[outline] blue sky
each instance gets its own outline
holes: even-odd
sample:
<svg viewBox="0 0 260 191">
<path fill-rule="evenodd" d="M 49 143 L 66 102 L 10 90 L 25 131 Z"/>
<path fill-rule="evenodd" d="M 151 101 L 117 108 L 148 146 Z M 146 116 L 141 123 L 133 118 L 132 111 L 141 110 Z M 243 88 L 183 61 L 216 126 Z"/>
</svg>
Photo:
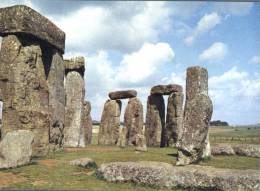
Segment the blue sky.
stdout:
<svg viewBox="0 0 260 191">
<path fill-rule="evenodd" d="M 0 5 L 2 7 L 18 4 L 25 4 L 35 9 L 50 19 L 57 25 L 66 32 L 66 52 L 64 57 L 68 58 L 74 56 L 84 56 L 86 60 L 86 73 L 85 77 L 86 87 L 86 99 L 92 102 L 92 119 L 100 120 L 101 113 L 109 91 L 133 88 L 138 91 L 138 95 L 146 109 L 146 100 L 151 87 L 158 84 L 178 83 L 185 86 L 185 73 L 188 66 L 199 65 L 207 68 L 209 73 L 209 93 L 213 101 L 214 107 L 213 119 L 225 120 L 234 125 L 239 124 L 249 124 L 260 123 L 260 7 L 259 3 L 193 2 L 102 2 L 47 0 L 43 1 L 29 0 L 1 0 Z M 123 102 L 122 116 L 127 102 Z"/>
</svg>

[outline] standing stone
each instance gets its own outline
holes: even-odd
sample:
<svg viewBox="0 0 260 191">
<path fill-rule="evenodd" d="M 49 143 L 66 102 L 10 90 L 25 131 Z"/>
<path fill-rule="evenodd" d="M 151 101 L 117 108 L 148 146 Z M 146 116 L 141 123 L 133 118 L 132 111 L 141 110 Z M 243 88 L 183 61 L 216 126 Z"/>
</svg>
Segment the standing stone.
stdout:
<svg viewBox="0 0 260 191">
<path fill-rule="evenodd" d="M 65 117 L 65 99 L 64 78 L 64 66 L 62 56 L 59 52 L 55 51 L 53 51 L 49 53 L 54 56 L 52 56 L 52 58 L 51 65 L 47 80 L 48 81 L 49 93 L 49 109 L 51 113 L 51 121 L 49 133 L 49 142 L 60 147 L 63 145 Z"/>
<path fill-rule="evenodd" d="M 83 118 L 82 116 L 84 129 L 85 142 L 86 146 L 88 144 L 91 144 L 92 136 L 92 120 L 90 112 L 91 112 L 91 105 L 89 101 L 85 101 L 84 104 L 84 109 L 83 116 L 84 114 Z"/>
<path fill-rule="evenodd" d="M 3 137 L 10 131 L 21 129 L 31 130 L 34 134 L 33 155 L 43 155 L 47 154 L 49 146 L 49 131 L 52 125 L 55 118 L 53 114 L 62 115 L 58 113 L 59 107 L 56 111 L 52 111 L 53 103 L 60 99 L 54 97 L 59 90 L 55 88 L 51 88 L 50 84 L 55 84 L 54 80 L 58 80 L 62 81 L 64 71 L 60 71 L 58 78 L 52 76 L 54 72 L 56 76 L 54 67 L 59 66 L 62 70 L 62 56 L 65 46 L 65 33 L 62 31 L 46 18 L 30 8 L 26 6 L 19 5 L 0 9 L 0 33 L 3 37 L 1 46 L 0 57 L 0 88 L 2 91 L 2 96 L 4 105 L 3 112 L 3 126 L 1 132 Z M 60 85 L 59 89 L 63 88 L 63 83 L 56 83 Z"/>
<path fill-rule="evenodd" d="M 177 165 L 184 165 L 198 162 L 203 157 L 205 157 L 205 153 L 207 145 L 207 141 L 209 125 L 213 111 L 213 107 L 212 102 L 208 95 L 208 74 L 206 69 L 199 67 L 191 67 L 187 69 L 186 90 L 186 100 L 184 113 L 183 124 L 183 130 L 182 137 L 180 141 L 177 146 L 178 148 L 178 152 Z"/>
<path fill-rule="evenodd" d="M 175 145 L 180 139 L 182 134 L 182 130 L 183 110 L 183 101 L 184 97 L 183 92 L 175 92 L 171 94 L 170 94 L 168 98 L 167 110 L 166 121 L 166 139 L 165 146 Z"/>
<path fill-rule="evenodd" d="M 66 100 L 65 119 L 65 127 L 64 136 L 65 134 L 64 142 L 64 146 L 67 147 L 84 147 L 85 145 L 83 138 L 84 140 L 84 132 L 82 122 L 82 118 L 84 110 L 83 105 L 84 98 L 85 94 L 84 85 L 84 80 L 80 74 L 76 71 L 71 71 L 67 73 L 65 83 Z"/>
<path fill-rule="evenodd" d="M 126 143 L 127 145 L 131 145 L 138 146 L 137 143 L 138 143 L 136 140 L 138 135 L 143 135 L 143 107 L 141 101 L 137 98 L 133 98 L 129 99 L 125 112 L 124 119 L 124 124 L 126 128 Z"/>
<path fill-rule="evenodd" d="M 117 144 L 119 140 L 120 124 L 120 120 L 121 106 L 122 104 L 120 100 L 107 100 L 104 106 L 103 112 L 102 113 L 101 122 L 99 130 L 98 139 L 98 144 L 105 145 L 113 145 Z"/>
<path fill-rule="evenodd" d="M 19 130 L 15 131 L 9 132 L 3 137 L 3 139 L 0 143 L 0 169 L 3 168 L 9 168 L 27 164 L 30 162 L 32 155 L 32 145 L 34 138 L 34 136 L 32 132 L 27 130 Z"/>
<path fill-rule="evenodd" d="M 165 123 L 165 108 L 163 96 L 155 94 L 153 95 L 148 96 L 147 105 L 146 121 L 145 128 L 145 132 L 146 142 L 147 146 L 160 146 L 161 142 L 161 139 L 164 139 Z"/>
<path fill-rule="evenodd" d="M 119 142 L 118 141 L 117 145 L 123 148 L 126 147 L 126 136 L 127 130 L 126 132 L 126 127 L 124 127 L 120 129 L 120 133 Z"/>
</svg>

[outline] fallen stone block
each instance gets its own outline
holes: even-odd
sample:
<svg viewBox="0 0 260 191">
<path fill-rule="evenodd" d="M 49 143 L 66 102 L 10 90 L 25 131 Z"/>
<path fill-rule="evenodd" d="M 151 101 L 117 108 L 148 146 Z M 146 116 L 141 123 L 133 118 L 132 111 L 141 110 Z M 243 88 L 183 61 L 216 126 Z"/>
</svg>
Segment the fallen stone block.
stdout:
<svg viewBox="0 0 260 191">
<path fill-rule="evenodd" d="M 86 168 L 96 168 L 97 166 L 94 160 L 90 158 L 78 158 L 80 159 L 76 159 L 69 162 L 70 165 L 83 167 Z"/>
</svg>

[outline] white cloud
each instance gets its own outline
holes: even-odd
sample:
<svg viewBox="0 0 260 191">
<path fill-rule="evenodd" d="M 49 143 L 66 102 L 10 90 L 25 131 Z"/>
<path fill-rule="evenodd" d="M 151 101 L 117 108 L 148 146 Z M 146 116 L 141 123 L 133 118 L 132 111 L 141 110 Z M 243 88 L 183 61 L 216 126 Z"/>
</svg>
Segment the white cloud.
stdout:
<svg viewBox="0 0 260 191">
<path fill-rule="evenodd" d="M 193 31 L 191 35 L 186 37 L 184 40 L 184 41 L 187 45 L 191 45 L 196 39 L 197 38 L 203 34 L 208 32 L 214 28 L 217 25 L 221 23 L 221 17 L 217 14 L 219 13 L 214 12 L 210 14 L 205 14 L 199 21 L 197 24 L 196 28 Z"/>
<path fill-rule="evenodd" d="M 205 60 L 212 61 L 222 59 L 224 58 L 228 51 L 228 49 L 227 45 L 221 42 L 216 42 L 212 44 L 209 48 L 205 50 L 199 55 L 199 59 L 203 61 Z"/>
<path fill-rule="evenodd" d="M 171 13 L 165 2 L 118 2 L 113 6 L 85 6 L 78 10 L 66 15 L 62 15 L 61 17 L 55 17 L 49 16 L 58 26 L 66 32 L 66 44 L 68 49 L 75 51 L 79 51 L 83 49 L 88 52 L 94 52 L 101 49 L 106 50 L 117 50 L 121 52 L 130 52 L 136 50 L 145 42 L 157 42 L 161 34 L 168 31 L 171 27 L 170 22 L 170 17 Z M 127 12 L 125 7 L 128 7 Z"/>
<path fill-rule="evenodd" d="M 249 62 L 253 64 L 259 64 L 260 62 L 260 56 L 253 56 L 250 60 Z"/>
<path fill-rule="evenodd" d="M 252 8 L 254 4 L 253 2 L 216 2 L 215 5 L 214 4 L 216 10 L 222 12 L 222 13 L 231 14 L 238 16 L 240 16 L 247 15 L 250 11 Z"/>
<path fill-rule="evenodd" d="M 229 70 L 221 75 L 215 76 L 209 78 L 209 94 L 213 101 L 214 109 L 214 119 L 228 120 L 231 123 L 237 123 L 238 121 L 243 124 L 258 123 L 257 119 L 260 114 L 259 103 L 260 105 L 260 75 L 252 79 L 250 75 L 246 72 L 237 70 L 237 67 L 234 67 Z"/>
<path fill-rule="evenodd" d="M 137 83 L 139 83 L 149 78 L 154 75 L 154 74 L 160 70 L 159 68 L 173 60 L 175 55 L 173 50 L 172 49 L 169 44 L 165 43 L 156 43 L 158 44 L 145 43 L 138 51 L 124 56 L 117 73 L 116 80 L 120 82 Z"/>
</svg>

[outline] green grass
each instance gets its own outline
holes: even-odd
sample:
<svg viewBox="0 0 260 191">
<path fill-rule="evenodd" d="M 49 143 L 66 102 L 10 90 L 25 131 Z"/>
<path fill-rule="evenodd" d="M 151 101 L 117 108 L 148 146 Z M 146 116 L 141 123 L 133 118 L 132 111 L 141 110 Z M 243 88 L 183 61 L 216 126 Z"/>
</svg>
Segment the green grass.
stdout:
<svg viewBox="0 0 260 191">
<path fill-rule="evenodd" d="M 103 190 L 112 191 L 126 190 L 141 191 L 168 190 L 166 189 L 152 188 L 139 185 L 135 185 L 130 183 L 110 183 L 96 178 L 93 168 L 92 170 L 68 165 L 69 161 L 75 159 L 83 157 L 88 157 L 94 159 L 98 166 L 103 163 L 118 161 L 157 161 L 166 162 L 174 165 L 176 161 L 176 149 L 172 148 L 148 148 L 148 152 L 141 153 L 133 151 L 135 149 L 130 147 L 126 148 L 120 148 L 116 146 L 101 146 L 97 145 L 97 134 L 93 134 L 93 144 L 85 148 L 79 149 L 67 149 L 64 151 L 60 151 L 41 158 L 34 158 L 31 165 L 29 165 L 13 169 L 1 170 L 0 173 L 0 189 L 1 187 L 1 176 L 6 176 L 10 173 L 12 173 L 19 178 L 19 182 L 11 182 L 4 187 L 8 188 L 25 189 L 31 188 L 34 189 L 78 189 L 99 191 Z M 207 166 L 212 166 L 218 168 L 243 169 L 251 169 L 260 170 L 260 159 L 255 158 L 232 156 L 217 156 L 201 162 L 200 165 Z M 228 129 L 224 130 L 212 129 L 210 134 L 221 136 L 226 135 L 233 136 L 237 135 L 250 136 L 252 135 L 246 130 L 242 129 L 240 134 L 236 131 Z M 258 132 L 248 130 L 254 135 L 258 133 Z"/>
</svg>

